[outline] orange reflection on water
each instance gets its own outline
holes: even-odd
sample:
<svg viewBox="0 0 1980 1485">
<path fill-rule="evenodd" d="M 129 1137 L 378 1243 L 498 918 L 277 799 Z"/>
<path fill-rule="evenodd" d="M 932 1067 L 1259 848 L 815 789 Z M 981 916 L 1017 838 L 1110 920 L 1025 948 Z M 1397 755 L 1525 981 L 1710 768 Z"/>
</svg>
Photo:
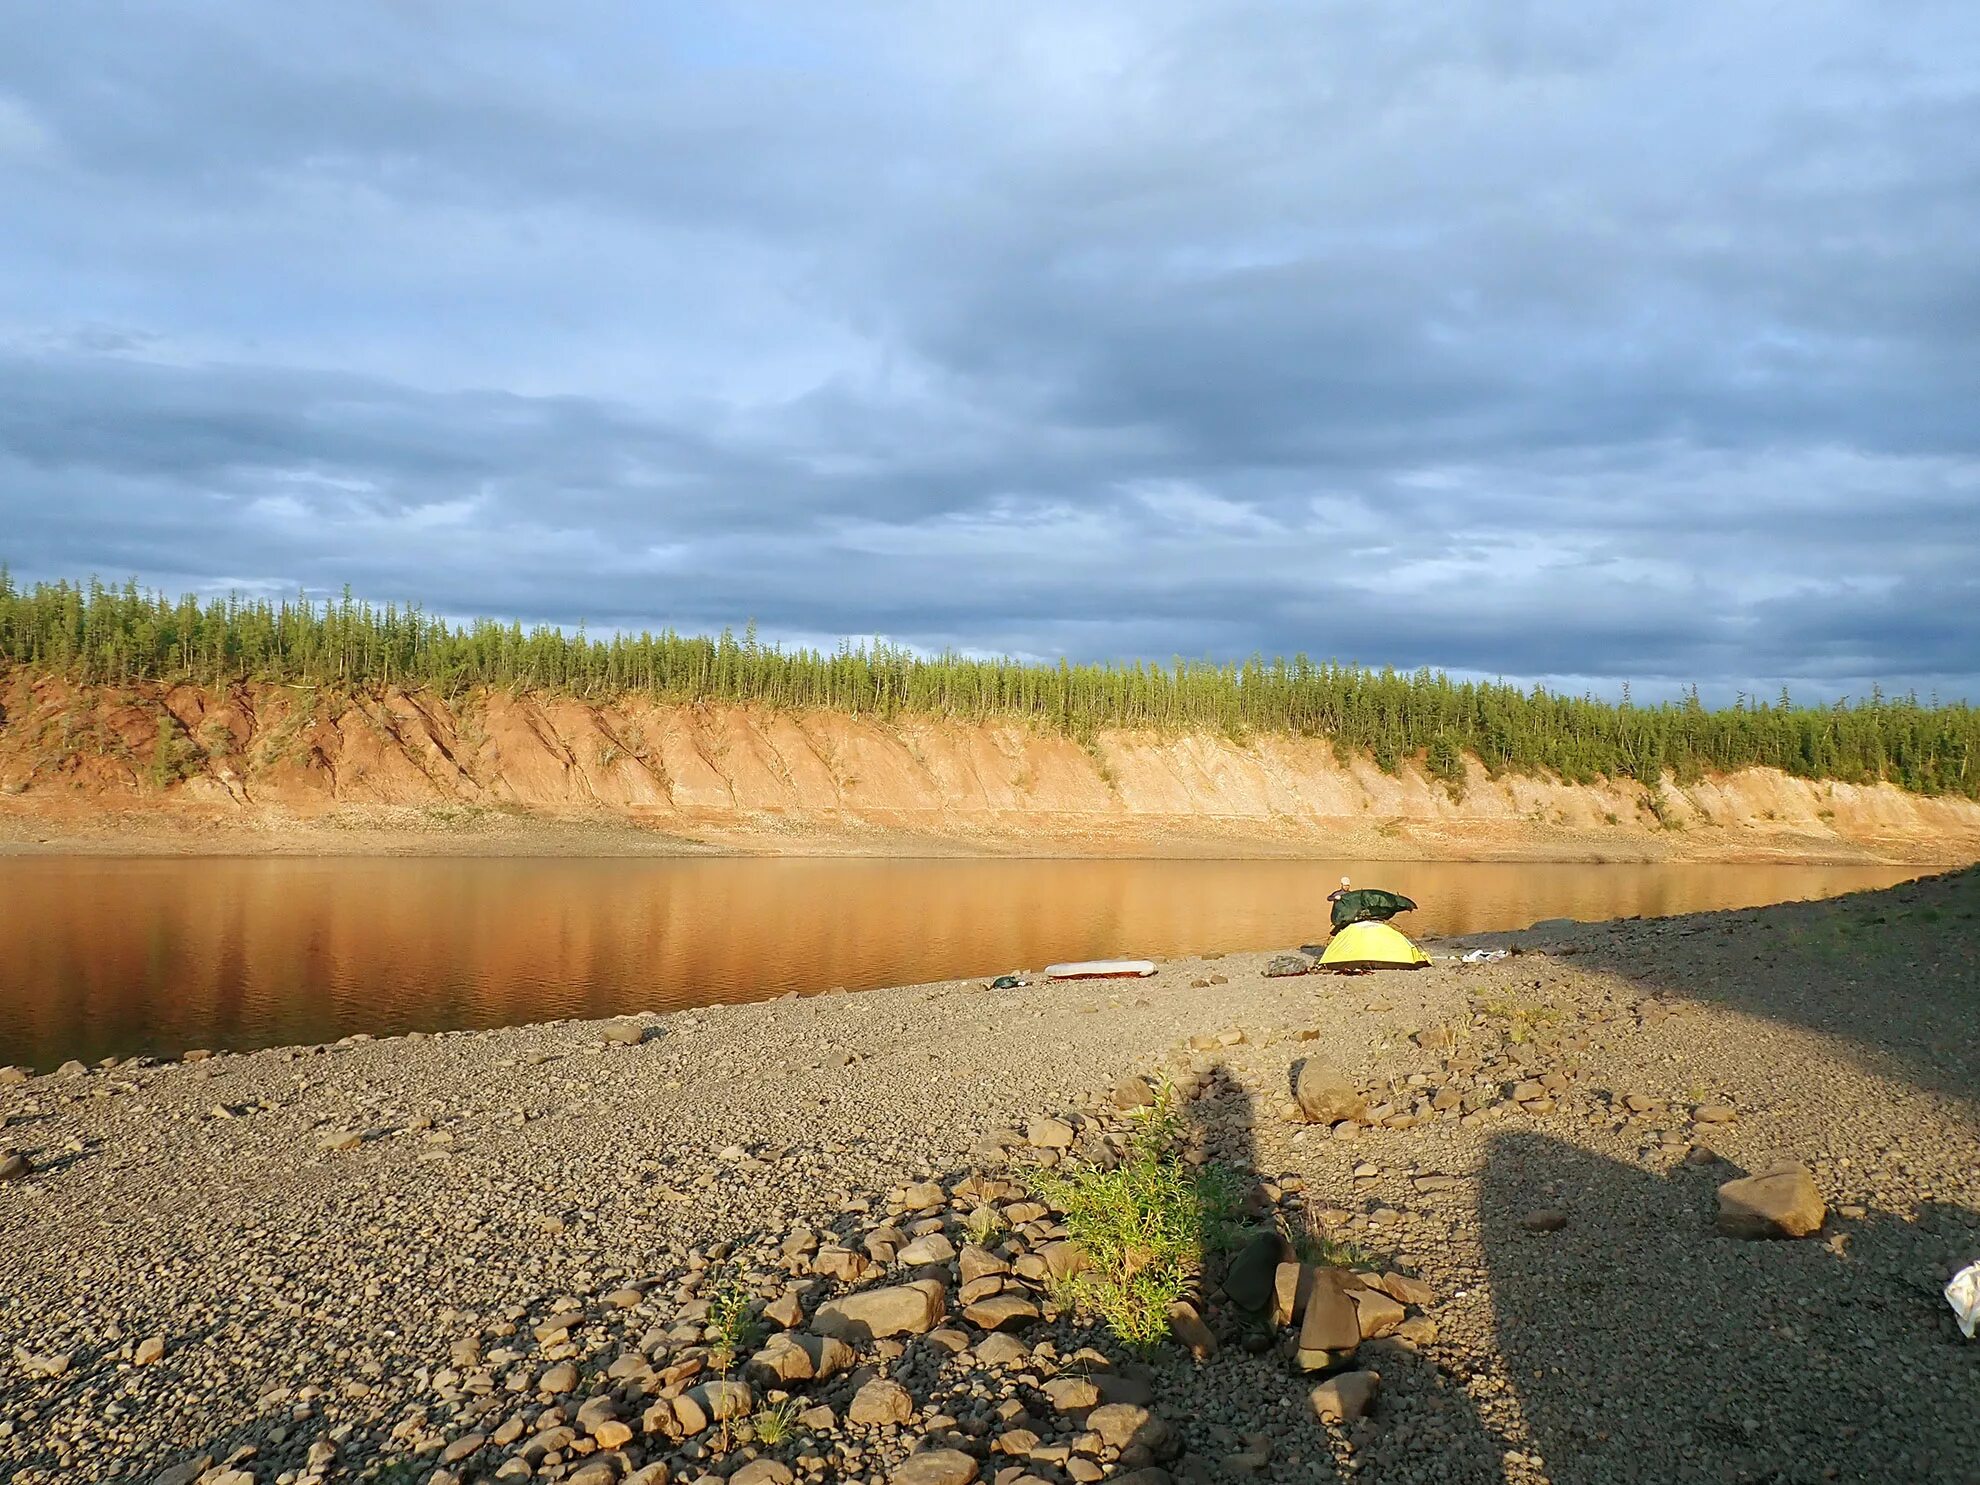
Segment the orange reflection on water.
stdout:
<svg viewBox="0 0 1980 1485">
<path fill-rule="evenodd" d="M 1422 906 L 1399 923 L 1417 938 L 1524 926 L 1549 917 L 1593 919 L 1745 906 L 1885 886 L 1918 874 L 1901 868 L 1697 865 L 1678 866 L 1248 861 L 711 859 L 174 859 L 19 858 L 0 861 L 0 1059 L 47 1068 L 66 1058 L 323 1042 L 346 1035 L 487 1026 L 997 973 L 1068 958 L 1170 955 L 1290 946 L 1325 934 L 1327 893 L 1343 874 L 1412 895 Z"/>
</svg>

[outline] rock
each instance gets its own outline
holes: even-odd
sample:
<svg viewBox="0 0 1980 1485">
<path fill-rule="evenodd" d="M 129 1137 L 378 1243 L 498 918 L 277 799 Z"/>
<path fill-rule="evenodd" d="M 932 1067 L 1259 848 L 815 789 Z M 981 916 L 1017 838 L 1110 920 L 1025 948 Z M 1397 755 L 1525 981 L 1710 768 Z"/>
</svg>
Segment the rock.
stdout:
<svg viewBox="0 0 1980 1485">
<path fill-rule="evenodd" d="M 1568 1217 L 1566 1212 L 1557 1208 L 1540 1208 L 1529 1212 L 1521 1218 L 1521 1226 L 1527 1231 L 1533 1233 L 1551 1233 L 1561 1230 L 1567 1225 Z"/>
<path fill-rule="evenodd" d="M 148 1366 L 162 1358 L 165 1352 L 165 1338 L 161 1335 L 155 1334 L 145 1338 L 139 1342 L 133 1354 L 133 1363 L 138 1366 Z"/>
<path fill-rule="evenodd" d="M 577 1367 L 568 1362 L 561 1362 L 546 1368 L 539 1378 L 537 1386 L 539 1392 L 555 1395 L 564 1395 L 574 1391 L 578 1383 Z"/>
<path fill-rule="evenodd" d="M 1732 1104 L 1723 1102 L 1710 1102 L 1701 1104 L 1695 1107 L 1692 1114 L 1694 1121 L 1705 1124 L 1722 1124 L 1731 1122 L 1737 1117 L 1737 1110 Z"/>
<path fill-rule="evenodd" d="M 27 1082 L 34 1076 L 29 1068 L 13 1065 L 0 1066 L 0 1086 L 17 1086 Z"/>
<path fill-rule="evenodd" d="M 1386 1293 L 1379 1290 L 1360 1288 L 1352 1291 L 1350 1298 L 1356 1309 L 1361 1338 L 1365 1340 L 1379 1338 L 1394 1333 L 1406 1317 L 1405 1307 Z"/>
<path fill-rule="evenodd" d="M 1043 1260 L 1048 1275 L 1055 1279 L 1070 1278 L 1090 1268 L 1089 1257 L 1076 1241 L 1061 1239 L 1043 1244 L 1035 1250 L 1036 1256 Z"/>
<path fill-rule="evenodd" d="M 1111 1403 L 1094 1408 L 1085 1418 L 1085 1429 L 1098 1435 L 1105 1446 L 1121 1451 L 1137 1446 L 1146 1450 L 1146 1459 L 1164 1460 L 1179 1452 L 1181 1441 L 1175 1429 L 1162 1418 L 1144 1407 L 1122 1403 Z"/>
<path fill-rule="evenodd" d="M 752 1390 L 745 1384 L 733 1381 L 717 1380 L 694 1387 L 685 1396 L 692 1399 L 712 1422 L 729 1421 L 747 1416 L 752 1409 L 754 1401 Z"/>
<path fill-rule="evenodd" d="M 1348 1297 L 1340 1270 L 1315 1269 L 1305 1305 L 1297 1347 L 1302 1352 L 1353 1353 L 1362 1339 L 1359 1318 L 1354 1302 Z"/>
<path fill-rule="evenodd" d="M 947 1194 L 938 1182 L 928 1181 L 907 1185 L 902 1194 L 903 1205 L 911 1212 L 932 1212 L 942 1209 L 947 1203 Z"/>
<path fill-rule="evenodd" d="M 346 1151 L 358 1146 L 364 1141 L 361 1133 L 339 1128 L 326 1131 L 318 1137 L 322 1148 L 331 1151 Z"/>
<path fill-rule="evenodd" d="M 1363 1118 L 1367 1111 L 1367 1100 L 1337 1067 L 1319 1057 L 1307 1057 L 1299 1063 L 1295 1078 L 1295 1098 L 1309 1122 L 1332 1123 Z"/>
<path fill-rule="evenodd" d="M 621 1448 L 633 1439 L 634 1431 L 619 1419 L 605 1419 L 591 1429 L 591 1436 L 601 1448 L 609 1450 Z"/>
<path fill-rule="evenodd" d="M 837 1337 L 784 1333 L 774 1336 L 748 1363 L 744 1370 L 752 1379 L 767 1384 L 782 1384 L 827 1379 L 851 1367 L 856 1359 L 853 1348 Z"/>
<path fill-rule="evenodd" d="M 791 1485 L 796 1476 L 789 1467 L 775 1458 L 765 1457 L 752 1461 L 728 1477 L 731 1485 Z"/>
<path fill-rule="evenodd" d="M 890 1378 L 875 1377 L 859 1389 L 854 1395 L 847 1412 L 847 1421 L 868 1426 L 905 1424 L 913 1417 L 914 1401 L 903 1385 Z"/>
<path fill-rule="evenodd" d="M 646 1039 L 647 1027 L 639 1022 L 627 1019 L 616 1019 L 605 1023 L 603 1034 L 606 1043 L 622 1045 L 638 1045 Z"/>
<path fill-rule="evenodd" d="M 763 1315 L 765 1319 L 785 1329 L 793 1329 L 802 1324 L 804 1317 L 801 1300 L 796 1292 L 787 1292 L 764 1306 Z"/>
<path fill-rule="evenodd" d="M 65 1375 L 72 1366 L 73 1353 L 31 1353 L 17 1345 L 12 1352 L 16 1364 L 32 1379 L 54 1379 Z"/>
<path fill-rule="evenodd" d="M 1307 974 L 1311 971 L 1313 962 L 1304 956 L 1292 954 L 1277 954 L 1268 960 L 1262 972 L 1265 977 L 1287 977 Z"/>
<path fill-rule="evenodd" d="M 1063 1413 L 1083 1412 L 1101 1404 L 1101 1390 L 1091 1378 L 1076 1375 L 1055 1377 L 1046 1381 L 1039 1389 L 1056 1412 Z"/>
<path fill-rule="evenodd" d="M 474 1432 L 462 1436 L 449 1442 L 442 1451 L 441 1457 L 443 1465 L 451 1465 L 461 1462 L 480 1450 L 488 1442 L 485 1434 Z"/>
<path fill-rule="evenodd" d="M 904 1267 L 916 1267 L 932 1264 L 943 1264 L 955 1259 L 957 1251 L 950 1239 L 940 1233 L 931 1233 L 912 1241 L 898 1251 L 896 1261 Z"/>
<path fill-rule="evenodd" d="M 1401 1304 L 1426 1307 L 1434 1301 L 1434 1292 L 1429 1285 L 1418 1279 L 1394 1272 L 1387 1272 L 1382 1275 L 1379 1282 L 1382 1289 Z"/>
<path fill-rule="evenodd" d="M 1207 1361 L 1215 1356 L 1219 1348 L 1216 1337 L 1192 1305 L 1177 1300 L 1168 1307 L 1167 1316 L 1172 1333 L 1197 1361 Z"/>
<path fill-rule="evenodd" d="M 12 1182 L 24 1179 L 33 1171 L 33 1166 L 28 1156 L 23 1153 L 10 1151 L 0 1154 L 0 1182 Z"/>
<path fill-rule="evenodd" d="M 1056 1118 L 1037 1118 L 1029 1122 L 1025 1132 L 1026 1142 L 1035 1148 L 1061 1150 L 1070 1149 L 1075 1141 L 1075 1132 L 1069 1124 Z"/>
<path fill-rule="evenodd" d="M 874 1289 L 848 1295 L 821 1305 L 811 1318 L 811 1330 L 856 1344 L 896 1335 L 925 1333 L 946 1315 L 946 1301 L 943 1283 L 935 1280 L 922 1280 L 907 1284 Z"/>
<path fill-rule="evenodd" d="M 1262 1314 L 1273 1302 L 1275 1274 L 1280 1264 L 1292 1256 L 1287 1239 L 1275 1228 L 1267 1228 L 1256 1233 L 1232 1259 L 1223 1282 L 1224 1291 L 1239 1308 L 1254 1314 Z"/>
<path fill-rule="evenodd" d="M 213 1467 L 214 1462 L 212 1454 L 203 1454 L 166 1468 L 151 1476 L 150 1485 L 191 1485 Z"/>
<path fill-rule="evenodd" d="M 1156 1100 L 1155 1089 L 1148 1079 L 1137 1075 L 1129 1075 L 1122 1078 L 1115 1086 L 1112 1093 L 1112 1101 L 1115 1108 L 1122 1111 L 1152 1107 Z"/>
<path fill-rule="evenodd" d="M 1016 1330 L 1024 1328 L 1042 1318 L 1038 1304 L 1021 1295 L 1004 1293 L 991 1296 L 964 1307 L 963 1317 L 978 1328 L 988 1331 Z"/>
<path fill-rule="evenodd" d="M 1820 1231 L 1826 1219 L 1826 1207 L 1806 1166 L 1783 1164 L 1721 1185 L 1718 1190 L 1718 1228 L 1723 1234 L 1746 1239 L 1802 1238 Z"/>
<path fill-rule="evenodd" d="M 1030 1350 L 1025 1344 L 1009 1334 L 997 1333 L 989 1336 L 974 1349 L 979 1362 L 992 1366 L 1009 1366 L 1022 1364 L 1030 1358 Z"/>
<path fill-rule="evenodd" d="M 987 1277 L 999 1277 L 1010 1273 L 1010 1265 L 1002 1258 L 977 1245 L 964 1246 L 959 1255 L 959 1270 L 962 1281 L 965 1285 Z"/>
<path fill-rule="evenodd" d="M 970 1485 L 978 1476 L 978 1463 L 968 1454 L 956 1449 L 939 1448 L 925 1450 L 912 1454 L 893 1471 L 889 1478 L 892 1485 Z"/>
<path fill-rule="evenodd" d="M 1436 1341 L 1439 1333 L 1435 1320 L 1427 1316 L 1416 1316 L 1405 1320 L 1395 1332 L 1397 1338 L 1418 1346 L 1428 1345 Z"/>
<path fill-rule="evenodd" d="M 1330 1378 L 1313 1388 L 1308 1397 L 1314 1413 L 1324 1422 L 1350 1423 L 1364 1416 L 1374 1401 L 1380 1378 L 1376 1372 L 1364 1370 L 1343 1373 Z"/>
</svg>

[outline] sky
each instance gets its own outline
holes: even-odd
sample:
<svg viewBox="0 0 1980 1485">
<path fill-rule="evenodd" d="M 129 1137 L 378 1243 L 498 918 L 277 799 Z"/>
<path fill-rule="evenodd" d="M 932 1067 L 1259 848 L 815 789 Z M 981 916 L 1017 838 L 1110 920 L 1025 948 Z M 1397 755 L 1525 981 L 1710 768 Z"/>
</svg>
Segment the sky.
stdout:
<svg viewBox="0 0 1980 1485">
<path fill-rule="evenodd" d="M 787 644 L 879 635 L 927 649 L 1087 659 L 1293 654 L 1615 692 L 1859 696 L 1871 687 L 1980 701 L 1980 16 L 1971 1 L 1462 0 L 1436 6 L 1131 0 L 673 5 L 422 0 L 0 2 L 0 556 L 18 580 L 95 575 L 205 593 L 355 592 L 451 615 L 693 633 L 748 622 Z"/>
</svg>

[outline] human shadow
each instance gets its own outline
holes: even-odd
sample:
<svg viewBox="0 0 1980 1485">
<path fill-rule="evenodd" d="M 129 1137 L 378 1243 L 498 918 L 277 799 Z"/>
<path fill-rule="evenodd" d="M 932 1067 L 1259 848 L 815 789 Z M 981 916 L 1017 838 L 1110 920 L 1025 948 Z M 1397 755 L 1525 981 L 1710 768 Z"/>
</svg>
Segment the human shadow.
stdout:
<svg viewBox="0 0 1980 1485">
<path fill-rule="evenodd" d="M 1558 1485 L 1626 1479 L 1728 1482 L 1850 1480 L 1971 1481 L 1980 1477 L 1980 1414 L 1975 1415 L 1973 1362 L 1937 1289 L 1953 1262 L 1980 1254 L 1980 1213 L 1930 1202 L 1914 1218 L 1874 1211 L 1855 1221 L 1832 1216 L 1823 1235 L 1791 1241 L 1751 1241 L 1716 1231 L 1717 1186 L 1744 1173 L 1728 1163 L 1682 1164 L 1665 1176 L 1541 1133 L 1521 1132 L 1493 1139 L 1481 1181 L 1479 1218 L 1501 1356 L 1549 1479 Z M 1530 1232 L 1523 1219 L 1543 1205 L 1566 1213 L 1558 1231 Z"/>
<path fill-rule="evenodd" d="M 1506 1443 L 1482 1418 L 1463 1386 L 1442 1368 L 1434 1351 L 1393 1330 L 1407 1315 L 1421 1326 L 1423 1309 L 1396 1305 L 1351 1354 L 1315 1371 L 1300 1351 L 1301 1325 L 1286 1322 L 1275 1293 L 1261 1309 L 1258 1291 L 1280 1261 L 1345 1271 L 1376 1297 L 1379 1279 L 1399 1268 L 1392 1255 L 1347 1246 L 1330 1236 L 1295 1174 L 1262 1169 L 1255 1136 L 1256 1102 L 1240 1078 L 1215 1061 L 1196 1071 L 1187 1112 L 1191 1157 L 1233 1172 L 1241 1186 L 1242 1219 L 1235 1241 L 1202 1250 L 1204 1312 L 1220 1343 L 1216 1358 L 1187 1366 L 1180 1352 L 1170 1347 L 1167 1388 L 1203 1424 L 1193 1459 L 1177 1467 L 1178 1478 L 1205 1480 L 1242 1478 L 1381 1479 L 1416 1477 L 1426 1463 L 1425 1446 L 1433 1450 L 1438 1479 L 1458 1485 L 1492 1485 L 1503 1480 Z M 1321 1382 L 1348 1372 L 1374 1372 L 1380 1379 L 1369 1413 L 1348 1423 L 1325 1423 L 1316 1417 L 1310 1395 Z M 1232 1413 L 1228 1400 L 1237 1395 L 1250 1404 Z"/>
</svg>

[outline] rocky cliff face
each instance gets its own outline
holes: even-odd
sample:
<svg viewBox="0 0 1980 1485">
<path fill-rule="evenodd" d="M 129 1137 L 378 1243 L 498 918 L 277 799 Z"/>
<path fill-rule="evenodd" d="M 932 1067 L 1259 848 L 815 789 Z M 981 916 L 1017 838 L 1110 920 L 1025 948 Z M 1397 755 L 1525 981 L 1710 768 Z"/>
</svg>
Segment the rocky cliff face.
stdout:
<svg viewBox="0 0 1980 1485">
<path fill-rule="evenodd" d="M 1388 776 L 1364 760 L 1340 761 L 1327 741 L 1265 735 L 1240 742 L 1215 734 L 1104 733 L 1091 745 L 1023 725 L 670 704 L 633 696 L 608 704 L 480 690 L 455 699 L 391 688 L 349 696 L 287 685 L 85 687 L 18 669 L 0 676 L 0 819 L 77 821 L 96 816 L 215 827 L 252 820 L 296 825 L 417 818 L 427 829 L 492 811 L 533 818 L 617 822 L 689 841 L 767 849 L 1179 850 L 1277 854 L 1323 846 L 1398 857 L 1537 856 L 1595 859 L 1783 857 L 1944 862 L 1980 859 L 1980 804 L 1917 797 L 1891 787 L 1805 781 L 1758 769 L 1651 792 L 1631 783 L 1575 784 L 1473 773 L 1458 795 L 1411 770 Z"/>
</svg>

